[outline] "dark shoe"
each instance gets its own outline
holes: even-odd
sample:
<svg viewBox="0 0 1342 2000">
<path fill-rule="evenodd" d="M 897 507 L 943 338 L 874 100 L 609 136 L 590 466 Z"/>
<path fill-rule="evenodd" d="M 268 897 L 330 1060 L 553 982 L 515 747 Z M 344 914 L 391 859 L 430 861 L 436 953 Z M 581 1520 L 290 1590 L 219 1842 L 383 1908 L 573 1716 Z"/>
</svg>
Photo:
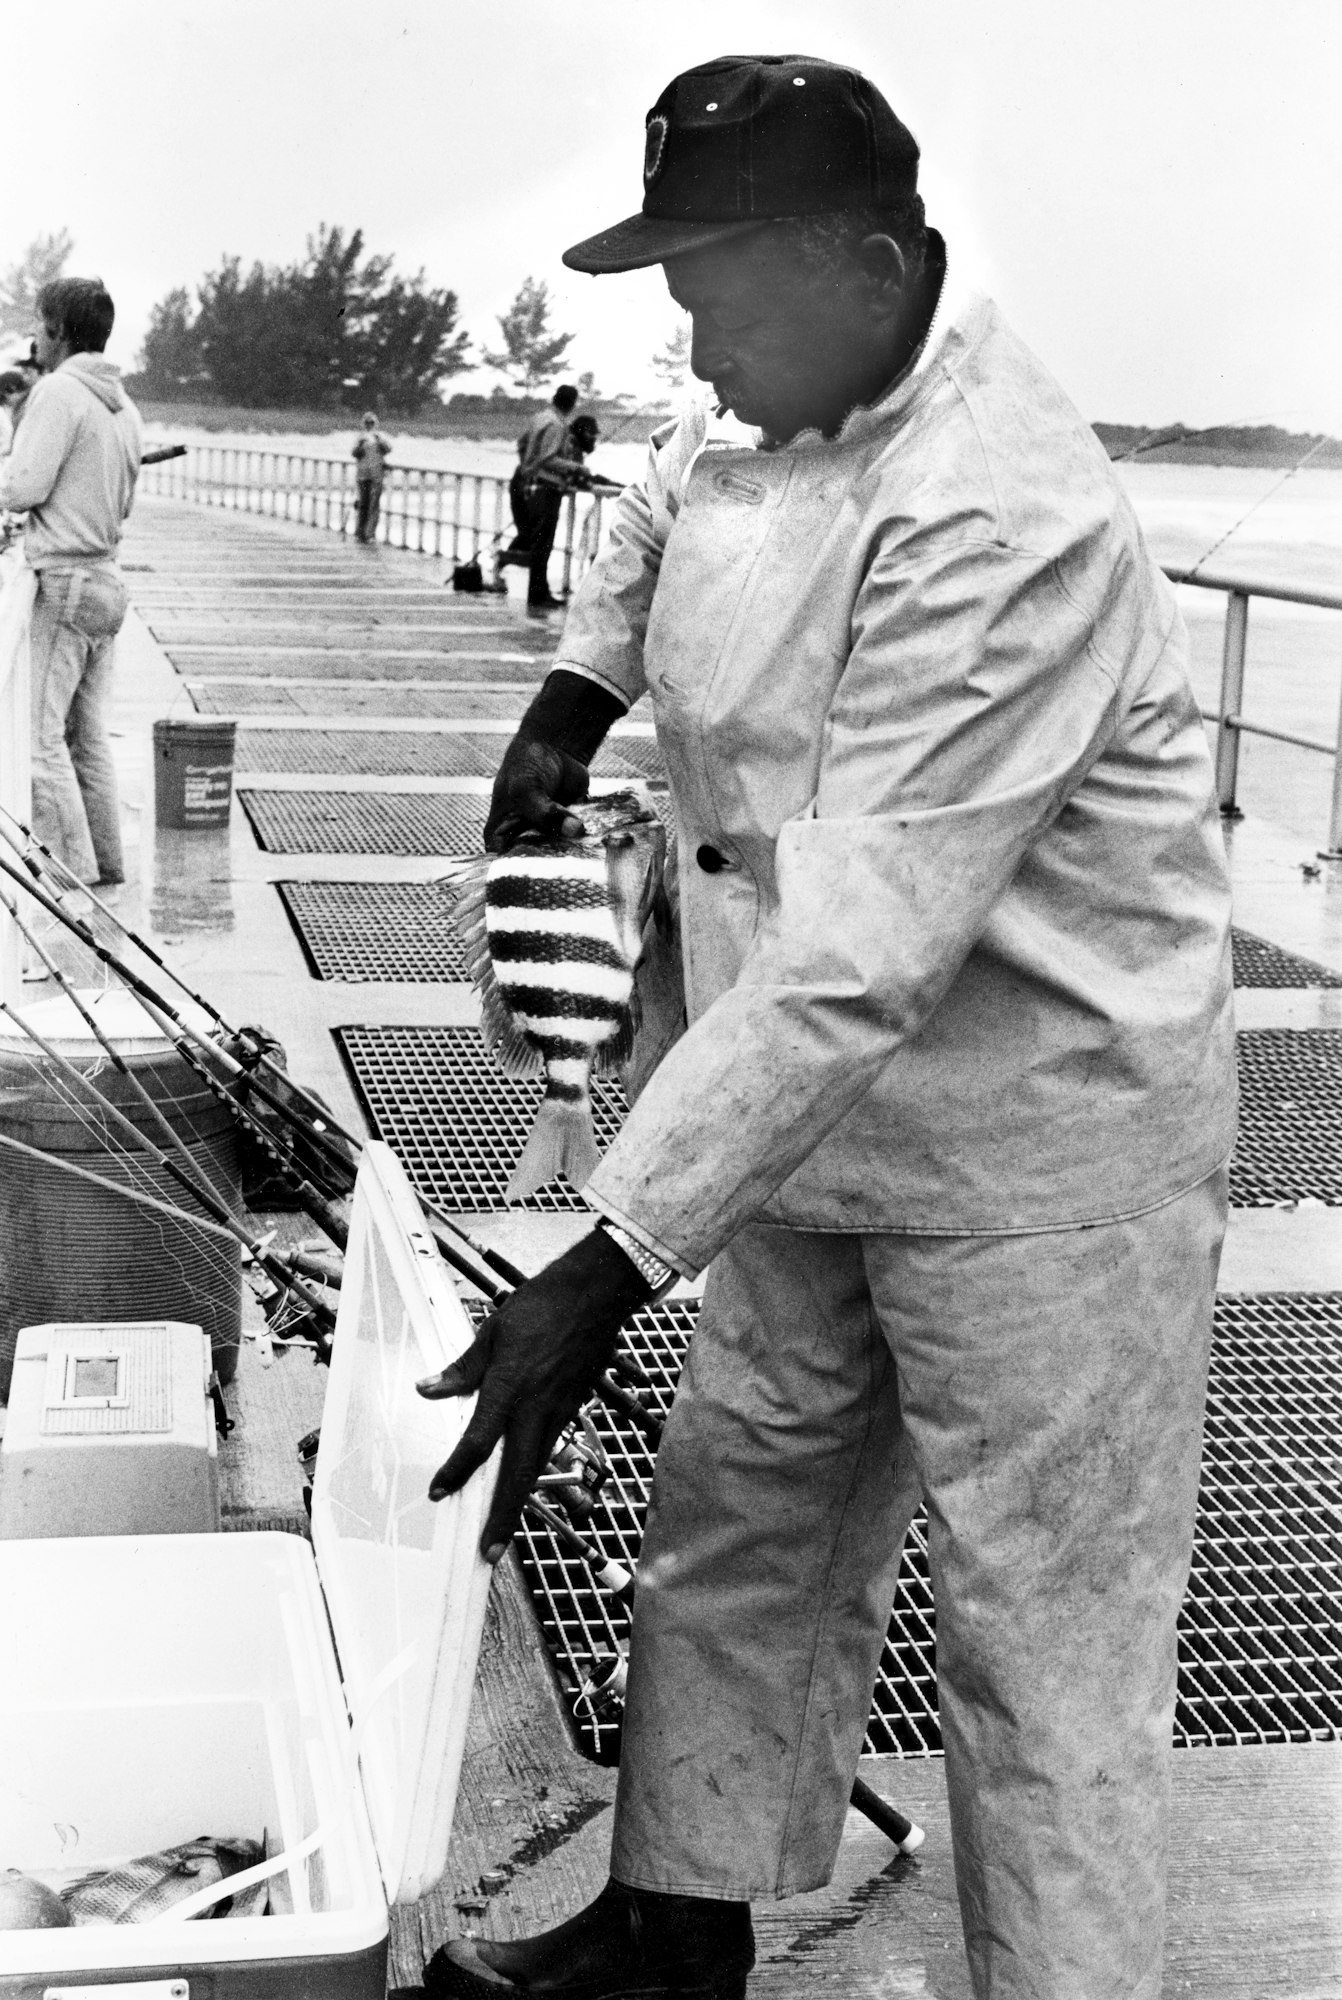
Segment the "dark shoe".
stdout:
<svg viewBox="0 0 1342 2000">
<path fill-rule="evenodd" d="M 509 1993 L 549 1996 L 549 2000 L 677 2000 L 744 2000 L 755 1955 L 749 1903 L 651 1893 L 610 1881 L 595 1902 L 557 1928 L 532 1939 L 503 1943 L 457 1939 L 437 1950 L 425 1970 L 427 2000 L 504 2000 Z"/>
<path fill-rule="evenodd" d="M 547 610 L 564 608 L 564 601 L 551 595 L 547 595 L 543 597 L 527 597 L 527 609 L 540 609 Z"/>
</svg>

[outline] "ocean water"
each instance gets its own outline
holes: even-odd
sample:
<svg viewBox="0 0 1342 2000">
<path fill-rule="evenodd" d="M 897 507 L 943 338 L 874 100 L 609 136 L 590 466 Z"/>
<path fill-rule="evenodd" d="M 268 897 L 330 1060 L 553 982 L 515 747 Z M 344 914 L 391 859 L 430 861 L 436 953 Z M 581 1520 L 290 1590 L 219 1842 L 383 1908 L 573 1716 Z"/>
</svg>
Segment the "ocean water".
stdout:
<svg viewBox="0 0 1342 2000">
<path fill-rule="evenodd" d="M 1254 581 L 1342 592 L 1342 471 L 1305 470 L 1287 479 L 1277 470 L 1134 462 L 1117 467 L 1157 561 L 1189 568 L 1205 558 L 1207 569 Z M 1290 605 L 1259 597 L 1251 602 L 1244 714 L 1264 725 L 1333 742 L 1339 734 L 1342 693 L 1342 613 Z M 1325 843 L 1332 781 L 1331 758 L 1268 739 L 1245 738 L 1241 747 L 1239 803 L 1315 847 Z M 421 438 L 391 430 L 394 464 L 507 479 L 516 460 L 509 442 Z M 1226 599 L 1219 591 L 1180 586 L 1178 595 L 1189 628 L 1192 682 L 1203 708 L 1217 708 Z M 212 433 L 161 424 L 149 427 L 152 440 L 239 447 L 335 459 L 347 459 L 356 431 L 325 435 Z M 613 435 L 599 443 L 591 465 L 621 482 L 639 477 L 646 460 L 646 437 Z"/>
</svg>

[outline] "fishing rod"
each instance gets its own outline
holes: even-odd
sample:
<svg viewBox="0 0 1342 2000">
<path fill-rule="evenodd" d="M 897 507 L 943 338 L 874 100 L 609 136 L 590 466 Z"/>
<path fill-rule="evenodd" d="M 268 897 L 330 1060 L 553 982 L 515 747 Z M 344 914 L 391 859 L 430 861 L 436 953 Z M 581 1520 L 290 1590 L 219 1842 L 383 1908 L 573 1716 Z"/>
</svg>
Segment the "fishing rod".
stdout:
<svg viewBox="0 0 1342 2000">
<path fill-rule="evenodd" d="M 188 1172 L 205 1179 L 204 1169 L 191 1153 L 185 1141 L 103 1031 L 78 991 L 35 934 L 24 922 L 13 899 L 0 890 L 0 905 L 8 914 L 26 943 L 37 955 L 121 1076 L 125 1079 L 156 1125 L 185 1163 Z M 211 1178 L 212 1190 L 217 1198 L 224 1199 L 224 1190 Z"/>
<path fill-rule="evenodd" d="M 351 1145 L 358 1145 L 357 1139 L 342 1128 L 322 1103 L 289 1076 L 267 1051 L 256 1030 L 246 1027 L 234 1029 L 211 1002 L 191 987 L 144 938 L 138 935 L 45 843 L 11 811 L 0 804 L 0 812 L 66 880 L 69 887 L 87 896 L 94 907 L 140 952 L 165 975 L 228 1036 L 252 1047 L 257 1064 L 267 1066 L 297 1098 L 310 1107 L 316 1122 L 315 1140 L 324 1141 L 328 1129 Z M 110 952 L 80 918 L 60 906 L 50 911 L 138 992 L 151 991 L 131 968 Z M 43 871 L 14 836 L 0 825 L 0 836 L 20 858 L 39 885 Z M 262 1099 L 284 1113 L 290 1108 L 268 1091 L 237 1058 L 232 1059 L 238 1071 L 248 1076 Z M 206 1041 L 162 995 L 156 997 L 166 1013 L 199 1041 Z M 337 1160 L 348 1166 L 339 1153 L 328 1145 Z"/>
<path fill-rule="evenodd" d="M 133 1147 L 150 1155 L 163 1170 L 184 1187 L 210 1218 L 228 1230 L 258 1265 L 284 1291 L 290 1292 L 304 1304 L 328 1347 L 335 1325 L 335 1315 L 328 1303 L 295 1274 L 289 1271 L 218 1201 L 207 1183 L 181 1169 L 178 1163 L 97 1090 L 90 1079 L 56 1049 L 9 1004 L 0 999 L 0 1014 L 10 1019 L 24 1037 L 36 1045 L 68 1083 L 94 1100 L 98 1117 L 113 1124 L 128 1136 Z M 121 1059 L 105 1040 L 104 1045 L 119 1064 Z"/>
<path fill-rule="evenodd" d="M 1319 437 L 1274 485 L 1256 499 L 1240 517 L 1198 557 L 1191 567 L 1181 573 L 1180 581 L 1189 582 L 1196 576 L 1197 572 L 1244 524 L 1265 502 L 1273 496 L 1331 441 L 1326 437 Z"/>
<path fill-rule="evenodd" d="M 631 1611 L 636 1587 L 636 1574 L 610 1557 L 554 1509 L 534 1495 L 527 1500 L 523 1510 L 547 1528 L 557 1541 L 584 1562 L 595 1583 L 626 1610 Z M 925 1833 L 860 1778 L 854 1779 L 849 1803 L 879 1828 L 902 1853 L 911 1854 L 924 1844 Z M 605 1681 L 604 1691 L 613 1703 L 622 1704 L 622 1675 Z"/>
<path fill-rule="evenodd" d="M 180 1028 L 256 1092 L 258 1096 L 321 1151 L 342 1176 L 342 1194 L 351 1190 L 357 1166 L 341 1152 L 339 1141 L 361 1154 L 361 1142 L 337 1121 L 327 1108 L 274 1061 L 253 1029 L 234 1029 L 218 1009 L 186 983 L 146 940 L 136 933 L 15 815 L 0 804 L 0 813 L 81 893 L 86 894 L 97 909 L 139 951 L 154 964 L 232 1040 L 250 1043 L 257 1057 L 311 1113 L 304 1120 L 295 1115 L 295 1106 L 264 1085 L 250 1067 L 204 1036 L 116 955 L 100 942 L 82 921 L 59 905 L 48 912 L 62 922 L 111 969 L 117 972 L 140 998 L 159 1006 Z M 510 1288 L 523 1282 L 525 1274 L 505 1256 L 477 1242 L 428 1195 L 420 1197 L 424 1210 Z M 502 1295 L 499 1287 L 459 1261 L 434 1230 L 447 1261 L 492 1299 Z M 19 857 L 39 885 L 43 871 L 19 842 L 0 824 L 0 836 Z M 178 1036 L 169 1035 L 180 1052 Z"/>
</svg>

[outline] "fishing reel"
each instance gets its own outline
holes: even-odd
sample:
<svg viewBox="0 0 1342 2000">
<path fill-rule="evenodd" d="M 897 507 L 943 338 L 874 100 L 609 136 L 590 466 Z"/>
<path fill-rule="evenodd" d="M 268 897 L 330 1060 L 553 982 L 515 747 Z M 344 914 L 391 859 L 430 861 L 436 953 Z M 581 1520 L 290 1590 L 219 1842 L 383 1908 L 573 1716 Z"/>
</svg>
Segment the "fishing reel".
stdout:
<svg viewBox="0 0 1342 2000">
<path fill-rule="evenodd" d="M 555 1501 L 572 1517 L 583 1522 L 590 1520 L 611 1471 L 610 1462 L 595 1426 L 585 1411 L 562 1433 L 552 1453 L 547 1471 L 538 1480 L 536 1490 L 548 1500 Z"/>
<path fill-rule="evenodd" d="M 591 1673 L 581 1686 L 574 1702 L 575 1713 L 584 1710 L 593 1722 L 614 1722 L 622 1716 L 626 1698 L 629 1664 L 628 1645 L 621 1642 L 615 1654 L 594 1655 Z"/>
</svg>

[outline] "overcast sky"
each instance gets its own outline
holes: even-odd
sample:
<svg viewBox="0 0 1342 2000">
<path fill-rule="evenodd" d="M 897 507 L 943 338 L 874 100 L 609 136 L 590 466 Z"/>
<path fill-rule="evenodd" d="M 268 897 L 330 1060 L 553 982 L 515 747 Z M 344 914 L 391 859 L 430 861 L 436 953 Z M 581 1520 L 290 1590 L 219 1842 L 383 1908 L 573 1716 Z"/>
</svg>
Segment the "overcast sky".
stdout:
<svg viewBox="0 0 1342 2000">
<path fill-rule="evenodd" d="M 873 77 L 920 140 L 928 211 L 1092 420 L 1274 423 L 1342 432 L 1342 5 L 1339 0 L 723 0 L 358 0 L 64 0 L 62 5 L 6 8 L 0 266 L 9 266 L 36 232 L 68 227 L 76 241 L 72 270 L 101 272 L 119 305 L 112 357 L 132 366 L 150 305 L 176 284 L 192 284 L 227 251 L 270 262 L 295 259 L 318 222 L 363 227 L 369 246 L 455 290 L 476 345 L 497 342 L 496 320 L 528 273 L 551 284 L 558 328 L 574 331 L 572 373 L 591 368 L 604 391 L 649 389 L 648 359 L 677 323 L 658 272 L 591 280 L 563 270 L 563 247 L 639 207 L 644 113 L 674 72 L 727 50 L 800 51 L 851 62 Z M 486 372 L 454 385 L 488 389 L 499 377 Z"/>
</svg>

